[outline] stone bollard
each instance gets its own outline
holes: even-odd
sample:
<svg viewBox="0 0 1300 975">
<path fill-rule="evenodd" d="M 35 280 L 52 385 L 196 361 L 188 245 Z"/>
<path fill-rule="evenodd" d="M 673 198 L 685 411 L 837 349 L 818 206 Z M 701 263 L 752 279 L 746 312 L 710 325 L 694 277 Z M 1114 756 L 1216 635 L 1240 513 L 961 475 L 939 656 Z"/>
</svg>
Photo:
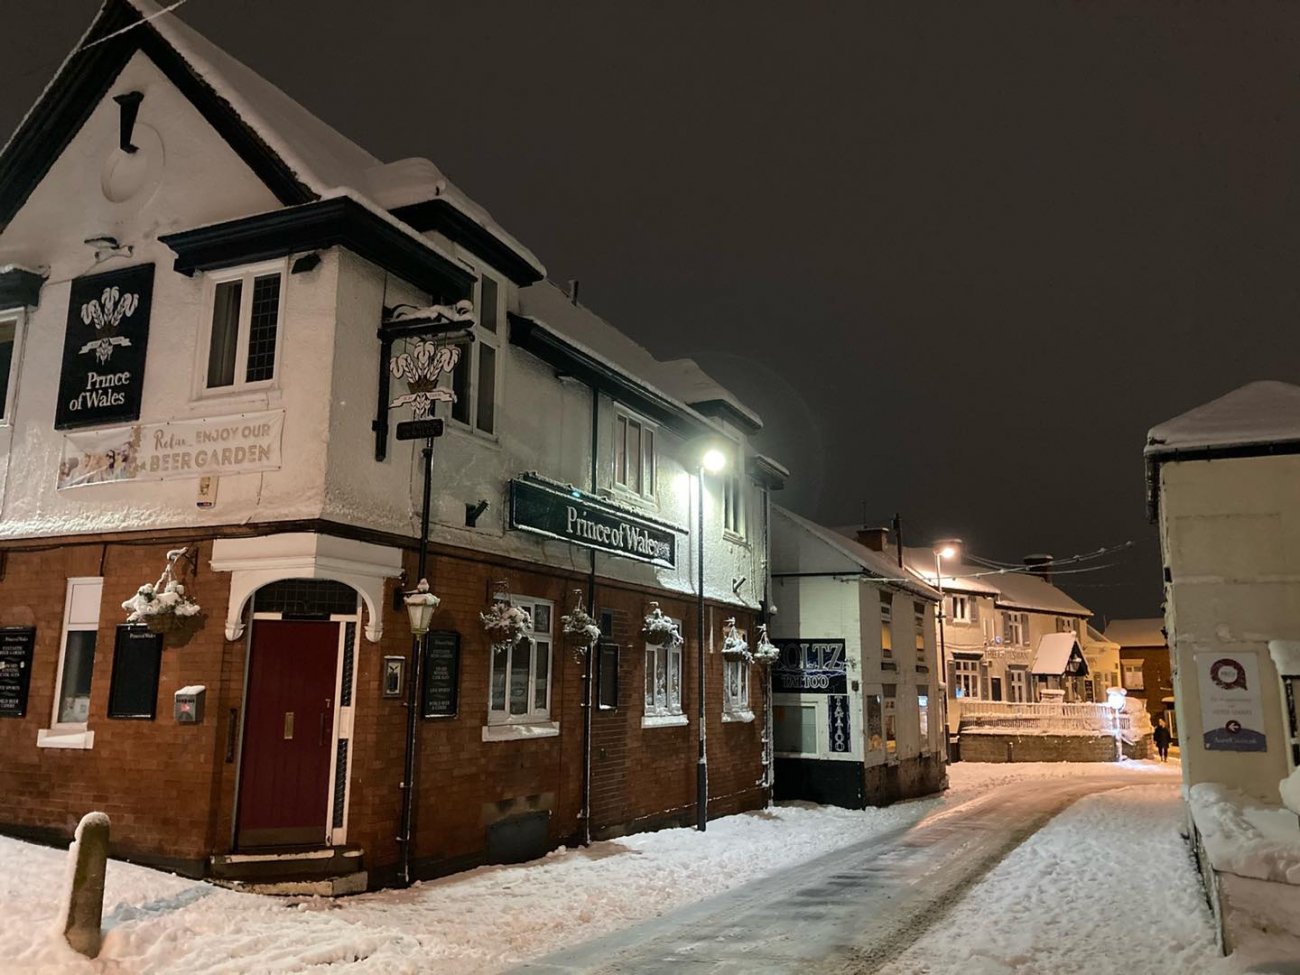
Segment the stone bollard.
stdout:
<svg viewBox="0 0 1300 975">
<path fill-rule="evenodd" d="M 91 812 L 84 816 L 77 827 L 74 840 L 69 850 L 69 878 L 63 932 L 66 940 L 73 949 L 90 958 L 96 958 L 101 948 L 101 924 L 110 824 L 108 816 L 101 812 Z"/>
</svg>

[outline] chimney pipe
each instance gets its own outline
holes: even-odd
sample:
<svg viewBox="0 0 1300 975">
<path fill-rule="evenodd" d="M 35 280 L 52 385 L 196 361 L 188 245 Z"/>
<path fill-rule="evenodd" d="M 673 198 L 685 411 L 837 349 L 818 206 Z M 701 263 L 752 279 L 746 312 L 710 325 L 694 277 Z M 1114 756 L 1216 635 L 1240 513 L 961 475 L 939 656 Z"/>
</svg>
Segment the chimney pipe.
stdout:
<svg viewBox="0 0 1300 975">
<path fill-rule="evenodd" d="M 568 297 L 572 304 L 578 305 L 579 301 L 579 292 L 580 282 L 577 278 L 569 280 L 569 293 Z"/>
<path fill-rule="evenodd" d="M 1022 561 L 1031 573 L 1050 583 L 1052 578 L 1051 564 L 1055 559 L 1051 554 L 1039 553 L 1025 556 Z"/>
<path fill-rule="evenodd" d="M 857 530 L 856 534 L 858 542 L 874 552 L 883 552 L 888 545 L 889 529 L 885 527 L 865 527 Z"/>
</svg>

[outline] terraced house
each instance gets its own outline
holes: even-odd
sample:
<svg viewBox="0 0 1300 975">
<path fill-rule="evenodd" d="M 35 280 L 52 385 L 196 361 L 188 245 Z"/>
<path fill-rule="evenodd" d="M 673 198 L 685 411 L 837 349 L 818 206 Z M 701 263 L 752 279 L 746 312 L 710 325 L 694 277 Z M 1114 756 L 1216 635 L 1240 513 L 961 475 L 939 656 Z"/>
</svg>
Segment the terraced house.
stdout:
<svg viewBox="0 0 1300 975">
<path fill-rule="evenodd" d="M 555 845 L 754 808 L 767 800 L 762 699 L 748 654 L 721 652 L 752 640 L 766 596 L 768 494 L 786 474 L 748 445 L 762 421 L 691 361 L 661 362 L 546 280 L 541 261 L 423 158 L 382 163 L 152 2 L 110 0 L 0 155 L 0 830 L 63 839 L 90 808 L 110 814 L 116 853 L 194 874 L 333 893 L 537 854 Z M 413 627 L 403 593 L 416 592 L 422 566 L 433 615 Z M 672 637 L 646 645 L 646 618 L 665 620 Z M 427 510 L 431 543 L 423 555 L 421 512 Z"/>
</svg>

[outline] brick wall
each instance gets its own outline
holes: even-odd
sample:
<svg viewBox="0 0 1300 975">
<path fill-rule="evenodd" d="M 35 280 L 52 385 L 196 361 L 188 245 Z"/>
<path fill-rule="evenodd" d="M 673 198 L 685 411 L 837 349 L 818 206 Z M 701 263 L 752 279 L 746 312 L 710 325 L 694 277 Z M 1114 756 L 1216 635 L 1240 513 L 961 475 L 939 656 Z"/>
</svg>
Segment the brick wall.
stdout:
<svg viewBox="0 0 1300 975">
<path fill-rule="evenodd" d="M 242 703 L 245 640 L 229 642 L 223 637 L 230 576 L 210 570 L 211 540 L 197 540 L 199 572 L 184 581 L 206 611 L 203 624 L 182 647 L 168 643 L 163 654 L 155 720 L 109 720 L 107 711 L 115 627 L 127 614 L 118 607 L 142 583 L 155 581 L 175 540 L 163 544 L 89 543 L 9 553 L 0 587 L 0 625 L 36 625 L 37 638 L 26 718 L 0 720 L 0 829 L 48 839 L 67 839 L 84 812 L 103 809 L 112 818 L 114 854 L 155 862 L 193 874 L 202 873 L 207 855 L 229 851 L 235 796 L 235 754 L 227 761 L 227 732 Z M 549 814 L 548 845 L 571 843 L 582 834 L 583 673 L 586 662 L 561 635 L 559 617 L 571 607 L 573 589 L 586 587 L 586 577 L 496 564 L 458 553 L 431 556 L 428 576 L 442 603 L 432 625 L 461 634 L 458 716 L 419 721 L 415 858 L 419 876 L 444 873 L 483 861 L 487 827 L 502 819 L 543 810 Z M 611 611 L 620 655 L 618 708 L 593 713 L 592 829 L 599 836 L 694 821 L 696 746 L 695 603 L 659 592 L 599 583 L 592 612 Z M 409 656 L 411 639 L 405 609 L 392 609 L 393 581 L 384 604 L 384 637 L 378 645 L 362 638 L 355 662 L 348 841 L 363 848 L 373 880 L 392 879 L 398 860 L 406 718 L 405 701 L 380 694 L 384 655 Z M 499 580 L 515 592 L 555 603 L 551 717 L 560 723 L 558 737 L 483 742 L 488 706 L 489 648 L 478 619 Z M 712 605 L 705 610 L 714 650 L 706 656 L 711 817 L 761 806 L 763 712 L 759 667 L 750 668 L 753 722 L 722 722 L 721 626 L 733 609 Z M 90 750 L 37 748 L 37 732 L 49 726 L 53 709 L 67 577 L 104 576 L 88 725 L 96 737 Z M 642 729 L 644 658 L 638 630 L 652 598 L 685 623 L 683 703 L 688 725 Z M 171 715 L 173 692 L 187 684 L 207 685 L 206 715 L 199 725 L 177 725 Z M 754 619 L 741 613 L 737 623 L 753 635 Z M 414 552 L 406 554 L 408 580 L 415 578 Z"/>
<path fill-rule="evenodd" d="M 1115 762 L 1115 739 L 1111 736 L 1018 735 L 1000 734 L 962 734 L 960 742 L 960 752 L 962 761 L 1003 763 L 1009 762 Z M 1150 736 L 1146 736 L 1133 745 L 1124 744 L 1125 757 L 1139 759 L 1150 758 L 1152 751 Z"/>
</svg>

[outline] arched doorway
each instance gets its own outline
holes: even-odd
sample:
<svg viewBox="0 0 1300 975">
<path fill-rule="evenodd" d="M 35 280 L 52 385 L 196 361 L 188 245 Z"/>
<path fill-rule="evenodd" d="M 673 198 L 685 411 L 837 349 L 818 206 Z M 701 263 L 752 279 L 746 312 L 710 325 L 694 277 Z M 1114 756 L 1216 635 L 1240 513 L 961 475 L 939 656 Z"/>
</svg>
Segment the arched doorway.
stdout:
<svg viewBox="0 0 1300 975">
<path fill-rule="evenodd" d="M 325 579 L 300 578 L 272 582 L 257 589 L 252 600 L 236 810 L 236 845 L 240 850 L 296 846 L 321 846 L 344 842 L 353 674 L 360 616 L 360 594 L 346 583 Z"/>
</svg>

